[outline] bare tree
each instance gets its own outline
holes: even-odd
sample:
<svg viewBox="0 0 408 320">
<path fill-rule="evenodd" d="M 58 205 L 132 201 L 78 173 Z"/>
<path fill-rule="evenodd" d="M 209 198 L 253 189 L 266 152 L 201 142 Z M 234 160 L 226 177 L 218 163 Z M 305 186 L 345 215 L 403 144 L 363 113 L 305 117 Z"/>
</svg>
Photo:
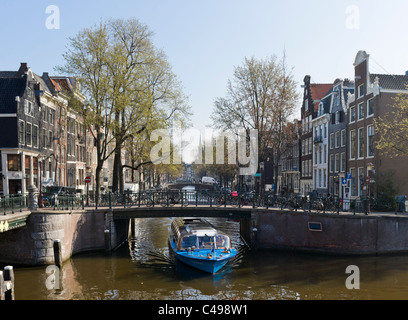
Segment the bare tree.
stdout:
<svg viewBox="0 0 408 320">
<path fill-rule="evenodd" d="M 291 72 L 286 65 L 286 55 L 280 60 L 275 56 L 265 59 L 245 58 L 243 65 L 234 68 L 233 81 L 229 80 L 227 87 L 227 97 L 216 99 L 213 112 L 211 117 L 216 128 L 231 130 L 235 132 L 240 128 L 244 128 L 248 132 L 252 129 L 258 129 L 258 156 L 259 162 L 265 161 L 267 157 L 276 156 L 275 163 L 279 162 L 282 154 L 288 144 L 293 138 L 293 130 L 289 130 L 287 124 L 292 120 L 298 99 L 296 88 L 296 83 Z"/>
</svg>

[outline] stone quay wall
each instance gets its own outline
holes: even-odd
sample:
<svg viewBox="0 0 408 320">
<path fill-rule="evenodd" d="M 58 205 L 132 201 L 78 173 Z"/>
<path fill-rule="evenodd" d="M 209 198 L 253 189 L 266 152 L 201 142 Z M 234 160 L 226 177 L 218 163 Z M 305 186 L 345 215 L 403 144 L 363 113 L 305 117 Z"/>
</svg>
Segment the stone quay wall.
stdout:
<svg viewBox="0 0 408 320">
<path fill-rule="evenodd" d="M 61 243 L 62 258 L 64 261 L 70 258 L 73 254 L 85 251 L 105 249 L 105 239 L 104 235 L 105 227 L 105 214 L 100 212 L 68 211 L 34 211 L 29 216 L 25 227 L 23 227 L 0 234 L 0 262 L 5 263 L 23 265 L 45 265 L 54 263 L 54 255 L 53 246 L 54 240 L 59 239 Z"/>
<path fill-rule="evenodd" d="M 252 241 L 258 249 L 278 249 L 310 251 L 333 254 L 370 255 L 377 254 L 400 253 L 408 253 L 408 216 L 402 215 L 371 215 L 367 216 L 355 215 L 339 215 L 299 213 L 294 212 L 265 211 L 258 213 L 252 223 L 256 231 L 252 233 Z"/>
</svg>

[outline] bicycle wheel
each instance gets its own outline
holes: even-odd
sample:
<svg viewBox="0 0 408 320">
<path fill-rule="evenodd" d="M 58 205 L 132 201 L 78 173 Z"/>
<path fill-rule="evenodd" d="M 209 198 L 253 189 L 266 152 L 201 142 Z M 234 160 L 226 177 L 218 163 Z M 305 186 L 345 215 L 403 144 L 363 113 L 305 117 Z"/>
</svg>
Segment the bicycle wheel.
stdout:
<svg viewBox="0 0 408 320">
<path fill-rule="evenodd" d="M 232 207 L 238 207 L 240 203 L 240 198 L 237 196 L 236 196 L 231 199 L 231 203 Z"/>
<path fill-rule="evenodd" d="M 145 198 L 147 199 L 143 199 L 145 200 L 143 201 L 145 206 L 150 207 L 152 207 L 154 204 L 153 199 L 149 198 Z"/>
<path fill-rule="evenodd" d="M 183 207 L 186 207 L 190 204 L 189 203 L 188 199 L 184 196 L 183 197 L 181 203 Z"/>
<path fill-rule="evenodd" d="M 224 203 L 224 198 L 221 196 L 215 196 L 213 200 L 213 203 L 218 207 L 222 206 Z"/>
</svg>

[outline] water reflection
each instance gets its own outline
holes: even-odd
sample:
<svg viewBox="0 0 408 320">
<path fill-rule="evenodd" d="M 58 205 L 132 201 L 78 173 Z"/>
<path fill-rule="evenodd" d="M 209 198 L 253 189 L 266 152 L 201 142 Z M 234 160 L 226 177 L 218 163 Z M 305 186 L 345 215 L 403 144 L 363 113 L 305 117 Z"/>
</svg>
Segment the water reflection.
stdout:
<svg viewBox="0 0 408 320">
<path fill-rule="evenodd" d="M 46 288 L 51 274 L 46 272 L 46 267 L 36 268 L 16 268 L 15 273 L 16 282 L 15 287 L 16 299 L 59 299 L 104 300 L 129 299 L 149 300 L 156 299 L 166 300 L 189 299 L 252 299 L 256 300 L 297 299 L 408 299 L 408 256 L 350 257 L 340 257 L 301 253 L 264 251 L 250 251 L 241 240 L 239 234 L 239 226 L 238 222 L 214 219 L 210 221 L 218 228 L 231 235 L 234 246 L 238 248 L 239 253 L 234 261 L 216 275 L 211 275 L 189 267 L 177 261 L 169 249 L 167 239 L 170 219 L 141 219 L 136 221 L 134 236 L 129 243 L 110 255 L 100 252 L 88 253 L 77 255 L 64 264 L 59 278 L 62 285 L 59 290 Z M 359 267 L 361 276 L 360 290 L 348 290 L 344 284 L 348 276 L 345 272 L 348 265 L 355 265 Z"/>
</svg>

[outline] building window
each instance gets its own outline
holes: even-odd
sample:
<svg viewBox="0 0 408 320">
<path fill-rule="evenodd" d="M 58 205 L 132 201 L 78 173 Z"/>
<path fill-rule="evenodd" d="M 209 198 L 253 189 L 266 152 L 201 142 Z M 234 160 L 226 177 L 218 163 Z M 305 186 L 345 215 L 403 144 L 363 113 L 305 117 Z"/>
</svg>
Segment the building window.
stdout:
<svg viewBox="0 0 408 320">
<path fill-rule="evenodd" d="M 48 144 L 49 149 L 53 150 L 55 148 L 53 147 L 54 135 L 53 133 L 50 129 L 49 133 L 49 137 Z"/>
<path fill-rule="evenodd" d="M 330 149 L 333 149 L 334 147 L 334 133 L 331 133 L 330 136 Z"/>
<path fill-rule="evenodd" d="M 346 143 L 346 131 L 344 128 L 341 132 L 341 147 L 344 147 Z"/>
<path fill-rule="evenodd" d="M 359 86 L 358 89 L 358 98 L 363 97 L 365 93 L 365 88 L 364 84 L 363 84 Z"/>
<path fill-rule="evenodd" d="M 322 186 L 322 170 L 320 169 L 318 169 L 319 176 L 318 177 L 318 187 L 321 188 Z"/>
<path fill-rule="evenodd" d="M 340 112 L 338 111 L 336 111 L 335 116 L 335 124 L 341 123 L 340 122 Z"/>
<path fill-rule="evenodd" d="M 21 155 L 8 154 L 7 157 L 7 161 L 8 171 L 21 171 Z"/>
<path fill-rule="evenodd" d="M 358 158 L 363 158 L 364 156 L 364 128 L 359 128 L 358 131 Z"/>
<path fill-rule="evenodd" d="M 46 148 L 48 147 L 47 138 L 47 132 L 45 128 L 43 128 L 42 131 L 42 148 Z"/>
<path fill-rule="evenodd" d="M 42 105 L 42 120 L 45 122 L 47 122 L 48 118 L 47 115 L 47 107 L 44 105 Z"/>
<path fill-rule="evenodd" d="M 367 117 L 373 116 L 374 114 L 374 98 L 373 98 L 369 100 L 368 99 L 367 106 Z"/>
<path fill-rule="evenodd" d="M 32 96 L 32 89 L 29 87 L 27 87 L 27 96 L 31 98 Z"/>
<path fill-rule="evenodd" d="M 356 188 L 356 172 L 355 168 L 350 168 L 351 179 L 350 180 L 350 186 L 351 196 L 356 196 L 357 191 Z"/>
<path fill-rule="evenodd" d="M 323 160 L 323 150 L 320 146 L 319 148 L 319 164 L 322 164 Z"/>
<path fill-rule="evenodd" d="M 350 133 L 350 159 L 355 159 L 356 157 L 356 134 L 355 130 L 351 130 Z"/>
<path fill-rule="evenodd" d="M 32 127 L 32 140 L 33 146 L 34 148 L 38 148 L 38 126 L 34 125 Z"/>
<path fill-rule="evenodd" d="M 363 189 L 365 180 L 364 169 L 365 168 L 358 168 L 358 175 L 357 180 L 358 178 L 358 196 L 362 196 L 363 194 Z"/>
<path fill-rule="evenodd" d="M 20 145 L 24 145 L 25 143 L 25 122 L 21 120 L 19 120 L 19 124 L 18 133 L 19 143 Z"/>
<path fill-rule="evenodd" d="M 340 170 L 340 158 L 339 156 L 341 155 L 337 154 L 335 156 L 335 171 L 337 174 Z"/>
<path fill-rule="evenodd" d="M 332 173 L 334 169 L 334 156 L 332 153 L 330 156 L 329 170 L 331 174 Z"/>
<path fill-rule="evenodd" d="M 350 123 L 352 123 L 356 121 L 356 115 L 355 106 L 351 107 L 350 108 Z"/>
<path fill-rule="evenodd" d="M 373 157 L 374 155 L 374 125 L 371 125 L 367 127 L 367 156 L 369 157 Z"/>
<path fill-rule="evenodd" d="M 55 110 L 51 109 L 49 109 L 48 116 L 48 120 L 49 124 L 53 125 L 54 124 Z"/>
<path fill-rule="evenodd" d="M 33 103 L 31 101 L 25 100 L 25 114 L 33 117 L 34 115 Z"/>
<path fill-rule="evenodd" d="M 358 120 L 360 120 L 364 119 L 364 103 L 360 103 L 358 106 Z"/>
<path fill-rule="evenodd" d="M 26 123 L 26 142 L 27 146 L 31 146 L 32 144 L 32 124 L 30 123 Z"/>
<path fill-rule="evenodd" d="M 339 148 L 340 146 L 340 131 L 337 131 L 335 134 L 335 148 Z"/>
<path fill-rule="evenodd" d="M 346 168 L 346 155 L 345 153 L 341 153 L 341 157 L 340 170 L 341 172 L 345 172 Z"/>
</svg>

